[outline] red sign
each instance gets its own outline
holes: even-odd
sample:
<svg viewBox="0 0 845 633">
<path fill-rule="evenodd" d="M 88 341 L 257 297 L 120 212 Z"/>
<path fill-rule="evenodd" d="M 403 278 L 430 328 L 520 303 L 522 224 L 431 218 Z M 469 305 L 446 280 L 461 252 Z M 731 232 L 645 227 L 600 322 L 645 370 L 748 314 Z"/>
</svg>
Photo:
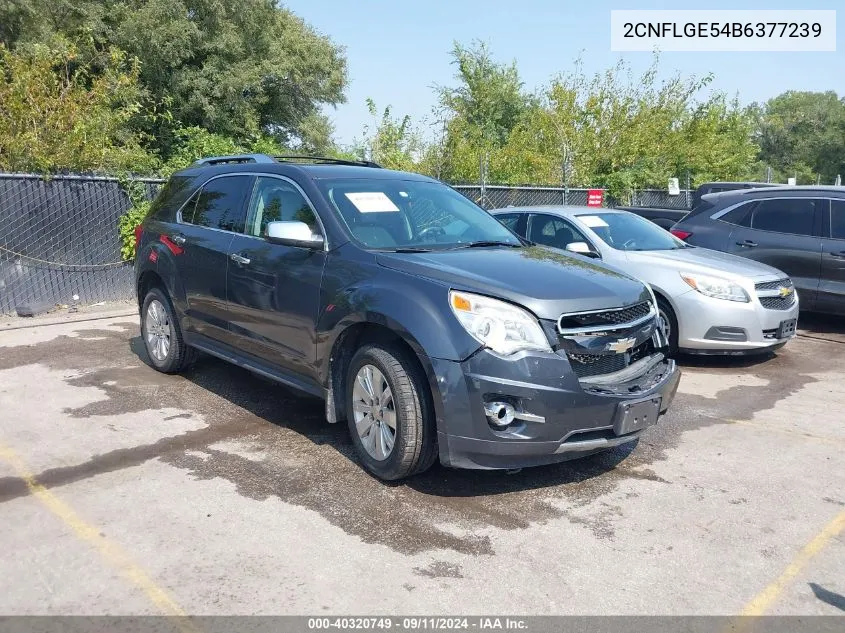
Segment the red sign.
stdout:
<svg viewBox="0 0 845 633">
<path fill-rule="evenodd" d="M 587 199 L 587 207 L 602 207 L 603 203 L 603 189 L 589 189 Z"/>
</svg>

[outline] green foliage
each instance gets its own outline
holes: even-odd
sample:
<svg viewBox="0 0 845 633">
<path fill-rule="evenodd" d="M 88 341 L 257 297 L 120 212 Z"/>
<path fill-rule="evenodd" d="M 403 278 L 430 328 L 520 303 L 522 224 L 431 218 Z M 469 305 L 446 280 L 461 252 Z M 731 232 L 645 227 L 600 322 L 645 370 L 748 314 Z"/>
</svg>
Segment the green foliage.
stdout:
<svg viewBox="0 0 845 633">
<path fill-rule="evenodd" d="M 124 175 L 119 178 L 119 184 L 130 201 L 130 207 L 118 220 L 118 228 L 121 258 L 125 261 L 133 261 L 134 253 L 136 243 L 134 230 L 144 219 L 149 212 L 152 202 L 146 198 L 146 188 L 143 182 L 134 179 L 128 175 Z"/>
<path fill-rule="evenodd" d="M 366 158 L 375 162 L 386 168 L 407 171 L 419 171 L 418 157 L 423 145 L 420 135 L 412 126 L 410 117 L 406 115 L 400 119 L 393 117 L 389 106 L 385 108 L 379 117 L 377 106 L 372 99 L 367 99 L 368 111 L 373 119 L 373 125 L 364 127 L 364 140 L 357 148 L 356 159 Z"/>
<path fill-rule="evenodd" d="M 143 201 L 134 205 L 124 214 L 118 219 L 118 227 L 120 243 L 120 249 L 121 257 L 126 261 L 131 261 L 134 259 L 135 239 L 134 229 L 144 220 L 150 209 L 151 202 L 147 201 Z"/>
<path fill-rule="evenodd" d="M 458 182 L 479 180 L 482 157 L 486 157 L 488 182 L 507 184 L 538 184 L 606 187 L 612 197 L 623 199 L 634 189 L 654 186 L 664 188 L 669 177 L 683 178 L 688 173 L 699 179 L 735 179 L 747 171 L 758 150 L 752 139 L 753 114 L 719 94 L 700 101 L 695 98 L 712 79 L 676 76 L 658 83 L 658 58 L 644 74 L 635 77 L 625 62 L 592 76 L 585 75 L 579 60 L 571 72 L 559 75 L 537 94 L 524 93 L 515 65 L 495 64 L 484 46 L 468 49 L 456 47 L 453 55 L 459 68 L 457 89 L 439 89 L 445 131 L 439 143 L 425 152 L 426 164 L 441 167 L 443 179 Z"/>
<path fill-rule="evenodd" d="M 9 20 L 0 35 L 10 46 L 51 40 L 57 34 L 88 44 L 80 53 L 86 60 L 104 47 L 116 47 L 139 59 L 139 81 L 151 103 L 166 104 L 172 116 L 136 122 L 139 130 L 149 134 L 153 149 L 168 158 L 179 128 L 201 127 L 215 134 L 230 137 L 243 144 L 266 134 L 274 137 L 279 144 L 304 149 L 325 148 L 332 129 L 319 110 L 322 105 L 342 103 L 347 79 L 346 62 L 341 49 L 287 9 L 270 0 L 49 0 L 21 0 L 0 5 L 0 23 Z"/>
<path fill-rule="evenodd" d="M 835 92 L 804 92 L 788 91 L 770 100 L 763 106 L 757 107 L 758 121 L 757 133 L 760 146 L 760 161 L 774 169 L 776 178 L 781 181 L 796 176 L 799 184 L 815 184 L 818 179 L 824 184 L 832 184 L 838 174 L 845 176 L 845 97 L 839 98 Z"/>
<path fill-rule="evenodd" d="M 156 159 L 143 148 L 144 136 L 129 129 L 129 122 L 139 118 L 143 106 L 138 82 L 139 68 L 137 61 L 114 49 L 106 49 L 83 63 L 75 46 L 56 40 L 52 47 L 36 45 L 11 51 L 0 45 L 0 148 L 0 169 L 7 171 L 55 172 L 61 170 L 111 172 L 130 170 L 148 172 L 156 167 Z"/>
</svg>

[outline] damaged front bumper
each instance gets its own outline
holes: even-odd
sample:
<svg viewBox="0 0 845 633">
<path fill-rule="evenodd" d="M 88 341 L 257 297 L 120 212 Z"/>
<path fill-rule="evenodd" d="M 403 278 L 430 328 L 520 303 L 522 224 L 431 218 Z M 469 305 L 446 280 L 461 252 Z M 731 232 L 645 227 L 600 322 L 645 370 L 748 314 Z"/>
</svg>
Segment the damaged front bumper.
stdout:
<svg viewBox="0 0 845 633">
<path fill-rule="evenodd" d="M 657 351 L 612 374 L 579 378 L 573 370 L 565 352 L 526 352 L 504 359 L 483 349 L 462 363 L 432 358 L 441 400 L 436 404 L 440 458 L 445 465 L 462 468 L 507 469 L 552 463 L 585 456 L 635 440 L 670 406 L 678 387 L 680 372 L 674 361 Z M 502 428 L 490 421 L 491 403 L 509 403 L 514 413 L 512 421 Z"/>
</svg>

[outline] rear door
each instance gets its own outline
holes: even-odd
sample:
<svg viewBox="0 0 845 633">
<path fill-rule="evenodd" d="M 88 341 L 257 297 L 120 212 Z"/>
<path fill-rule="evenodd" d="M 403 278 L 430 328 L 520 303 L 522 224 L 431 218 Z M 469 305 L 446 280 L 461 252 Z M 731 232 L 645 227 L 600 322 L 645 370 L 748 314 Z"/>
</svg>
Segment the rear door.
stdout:
<svg viewBox="0 0 845 633">
<path fill-rule="evenodd" d="M 803 307 L 810 308 L 815 304 L 818 289 L 821 266 L 821 223 L 823 215 L 827 210 L 828 201 L 823 199 L 783 197 L 759 200 L 742 220 L 741 225 L 733 227 L 726 251 L 774 266 L 789 275 L 798 291 Z"/>
<path fill-rule="evenodd" d="M 209 180 L 186 204 L 181 211 L 178 225 L 170 238 L 185 252 L 178 259 L 179 272 L 186 295 L 186 329 L 228 343 L 230 339 L 226 307 L 226 275 L 230 245 L 236 234 L 243 231 L 246 217 L 245 198 L 253 177 L 246 175 L 222 175 Z"/>
<path fill-rule="evenodd" d="M 845 314 L 845 200 L 834 200 L 829 201 L 831 205 L 829 219 L 824 223 L 821 276 L 818 293 L 817 307 L 819 311 L 841 314 Z"/>
<path fill-rule="evenodd" d="M 283 176 L 257 176 L 251 192 L 245 230 L 230 242 L 227 287 L 230 327 L 240 349 L 281 369 L 309 378 L 316 378 L 316 324 L 320 303 L 321 279 L 326 260 L 326 251 L 270 243 L 265 238 L 266 225 L 272 221 L 302 221 L 310 226 L 312 233 L 326 236 L 314 209 L 300 188 L 292 181 Z"/>
</svg>

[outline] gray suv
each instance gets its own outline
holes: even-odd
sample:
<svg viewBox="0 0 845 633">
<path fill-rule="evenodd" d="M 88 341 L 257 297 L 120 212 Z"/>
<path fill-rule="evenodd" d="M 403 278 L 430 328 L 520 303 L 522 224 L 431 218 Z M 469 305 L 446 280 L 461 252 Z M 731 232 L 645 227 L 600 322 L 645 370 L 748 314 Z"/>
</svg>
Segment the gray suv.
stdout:
<svg viewBox="0 0 845 633">
<path fill-rule="evenodd" d="M 557 253 L 523 240 L 453 189 L 427 177 L 382 169 L 371 163 L 252 155 L 204 159 L 171 177 L 136 232 L 136 277 L 142 336 L 152 365 L 161 372 L 181 372 L 200 350 L 325 400 L 328 422 L 346 421 L 363 467 L 382 479 L 398 479 L 423 471 L 438 459 L 447 466 L 492 469 L 545 464 L 593 453 L 634 440 L 666 410 L 674 396 L 680 376 L 656 321 L 655 296 L 642 282 L 581 256 Z"/>
<path fill-rule="evenodd" d="M 786 272 L 795 285 L 803 310 L 845 315 L 845 187 L 795 186 L 734 191 L 705 195 L 697 206 L 670 230 L 674 235 L 694 245 L 735 254 L 762 262 Z"/>
</svg>

